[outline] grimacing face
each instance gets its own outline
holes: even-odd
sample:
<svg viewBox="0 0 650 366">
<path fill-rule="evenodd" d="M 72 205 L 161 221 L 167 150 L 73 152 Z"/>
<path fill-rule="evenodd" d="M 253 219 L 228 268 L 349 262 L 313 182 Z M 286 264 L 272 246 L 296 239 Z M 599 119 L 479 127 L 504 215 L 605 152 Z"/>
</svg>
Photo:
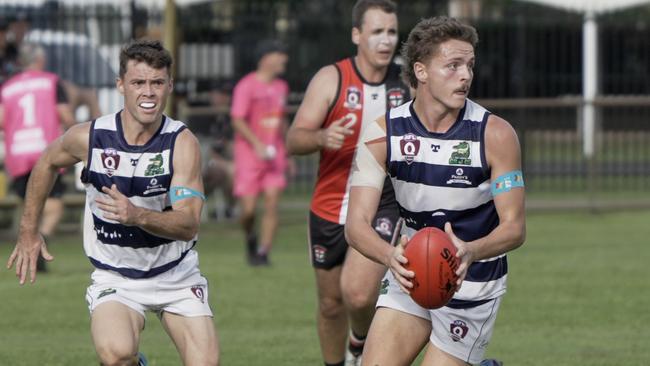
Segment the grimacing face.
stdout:
<svg viewBox="0 0 650 366">
<path fill-rule="evenodd" d="M 426 88 L 426 92 L 430 94 L 433 99 L 450 109 L 459 109 L 463 107 L 471 86 L 473 78 L 473 70 L 475 61 L 474 48 L 470 43 L 460 40 L 454 39 L 450 39 L 438 45 L 436 52 L 427 63 L 416 62 L 413 67 L 419 83 L 418 88 Z"/>
<path fill-rule="evenodd" d="M 372 65 L 376 67 L 385 67 L 391 62 L 398 42 L 398 37 L 397 28 L 398 24 L 396 14 L 387 13 L 379 8 L 370 8 L 365 13 L 363 17 L 363 21 L 360 29 L 355 27 L 352 32 L 352 42 L 358 46 L 358 53 L 364 57 Z"/>
<path fill-rule="evenodd" d="M 143 62 L 139 62 L 135 60 L 129 60 L 127 64 L 125 76 L 117 79 L 117 87 L 119 91 L 124 97 L 125 118 L 144 125 L 153 124 L 160 121 L 169 95 L 173 89 L 173 83 L 171 77 L 167 68 L 156 69 Z"/>
</svg>

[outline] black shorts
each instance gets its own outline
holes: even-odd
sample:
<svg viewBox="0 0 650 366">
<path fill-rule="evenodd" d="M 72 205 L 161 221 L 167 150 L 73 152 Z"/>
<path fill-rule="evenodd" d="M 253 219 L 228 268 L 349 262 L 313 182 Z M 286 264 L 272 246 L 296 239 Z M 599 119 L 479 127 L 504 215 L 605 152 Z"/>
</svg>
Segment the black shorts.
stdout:
<svg viewBox="0 0 650 366">
<path fill-rule="evenodd" d="M 25 198 L 28 180 L 31 173 L 17 177 L 13 179 L 11 184 L 11 188 L 17 195 L 23 199 Z M 60 198 L 64 194 L 65 190 L 65 185 L 62 181 L 60 175 L 57 175 L 55 182 L 51 191 L 50 192 L 49 197 L 56 198 Z"/>
<path fill-rule="evenodd" d="M 344 225 L 325 220 L 310 211 L 309 226 L 309 240 L 311 261 L 314 268 L 325 269 L 330 269 L 343 264 L 348 249 L 348 245 L 344 235 Z M 379 209 L 373 221 L 373 226 L 375 230 L 382 238 L 388 242 L 392 241 L 393 231 L 399 218 L 399 211 L 396 206 Z"/>
</svg>

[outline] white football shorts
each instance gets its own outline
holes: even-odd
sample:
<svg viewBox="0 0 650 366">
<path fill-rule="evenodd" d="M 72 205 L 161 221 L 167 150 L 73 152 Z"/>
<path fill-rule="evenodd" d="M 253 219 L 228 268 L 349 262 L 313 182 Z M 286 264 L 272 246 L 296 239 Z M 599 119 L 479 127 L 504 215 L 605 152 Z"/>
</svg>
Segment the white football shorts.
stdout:
<svg viewBox="0 0 650 366">
<path fill-rule="evenodd" d="M 177 266 L 165 272 L 151 278 L 139 279 L 128 278 L 112 271 L 97 269 L 91 275 L 92 283 L 87 289 L 86 298 L 91 314 L 97 306 L 108 301 L 117 301 L 136 311 L 144 316 L 146 310 L 158 313 L 167 312 L 189 317 L 204 316 L 213 316 L 208 300 L 208 286 L 207 279 L 201 275 L 198 266 L 198 254 L 192 249 Z"/>
<path fill-rule="evenodd" d="M 464 309 L 459 309 L 444 307 L 432 310 L 423 308 L 413 301 L 411 297 L 400 289 L 391 271 L 387 271 L 383 280 L 378 301 L 376 306 L 394 309 L 431 321 L 432 327 L 430 342 L 439 349 L 465 362 L 472 364 L 478 364 L 482 359 L 491 338 L 497 313 L 501 302 L 501 296 L 478 306 Z"/>
</svg>

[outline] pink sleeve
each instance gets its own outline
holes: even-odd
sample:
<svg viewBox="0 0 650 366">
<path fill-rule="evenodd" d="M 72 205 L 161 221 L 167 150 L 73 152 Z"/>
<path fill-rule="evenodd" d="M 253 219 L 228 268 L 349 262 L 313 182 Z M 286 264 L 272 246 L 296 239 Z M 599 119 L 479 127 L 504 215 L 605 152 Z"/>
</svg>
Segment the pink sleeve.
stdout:
<svg viewBox="0 0 650 366">
<path fill-rule="evenodd" d="M 230 113 L 232 118 L 245 118 L 248 114 L 250 103 L 249 82 L 248 84 L 243 78 L 235 87 L 233 93 L 231 109 Z"/>
</svg>

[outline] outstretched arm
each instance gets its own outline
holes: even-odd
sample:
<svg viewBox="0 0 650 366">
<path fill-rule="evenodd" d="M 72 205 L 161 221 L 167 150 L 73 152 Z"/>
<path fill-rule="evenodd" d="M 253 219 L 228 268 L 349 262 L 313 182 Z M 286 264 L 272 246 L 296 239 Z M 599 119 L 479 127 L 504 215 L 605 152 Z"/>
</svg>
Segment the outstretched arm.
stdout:
<svg viewBox="0 0 650 366">
<path fill-rule="evenodd" d="M 150 233 L 159 236 L 175 240 L 192 240 L 198 232 L 200 221 L 200 215 L 203 204 L 203 184 L 200 172 L 201 160 L 199 144 L 196 138 L 188 129 L 179 134 L 175 143 L 173 163 L 174 173 L 171 182 L 171 186 L 169 194 L 172 199 L 172 210 L 160 212 L 133 205 L 127 197 L 117 190 L 116 186 L 101 188 L 108 197 L 95 199 L 99 208 L 104 211 L 104 218 L 129 226 L 137 226 Z M 174 200 L 177 194 L 185 198 Z"/>
<path fill-rule="evenodd" d="M 29 272 L 30 282 L 34 282 L 36 278 L 36 261 L 40 252 L 46 260 L 54 259 L 49 253 L 42 238 L 38 232 L 38 225 L 45 202 L 54 183 L 58 169 L 70 166 L 80 161 L 85 160 L 88 148 L 88 138 L 90 123 L 83 123 L 70 128 L 65 134 L 51 144 L 44 152 L 31 172 L 27 187 L 23 214 L 21 219 L 18 238 L 15 248 L 8 261 L 7 268 L 11 268 L 16 263 L 16 274 L 19 278 L 20 284 L 24 284 Z"/>
<path fill-rule="evenodd" d="M 448 222 L 445 226 L 445 230 L 459 250 L 457 256 L 462 260 L 457 272 L 460 276 L 459 285 L 464 278 L 468 269 L 472 262 L 497 256 L 517 248 L 525 241 L 525 212 L 523 178 L 521 174 L 521 156 L 520 147 L 516 133 L 508 122 L 492 114 L 488 120 L 485 133 L 486 153 L 487 161 L 491 169 L 492 190 L 497 213 L 499 217 L 499 225 L 488 235 L 469 243 L 463 242 L 454 235 L 452 227 Z"/>
<path fill-rule="evenodd" d="M 305 95 L 287 135 L 287 147 L 290 154 L 301 155 L 309 154 L 325 148 L 330 149 L 340 149 L 346 137 L 353 134 L 353 130 L 347 125 L 350 121 L 345 117 L 333 122 L 326 129 L 322 126 L 327 116 L 330 106 L 336 97 L 336 91 L 338 83 L 338 72 L 335 66 L 330 65 L 323 68 L 313 77 L 308 86 Z"/>
<path fill-rule="evenodd" d="M 393 273 L 403 291 L 407 292 L 413 286 L 409 280 L 415 275 L 403 267 L 408 261 L 403 254 L 406 244 L 406 237 L 401 238 L 397 246 L 393 246 L 382 239 L 372 227 L 372 222 L 378 207 L 386 174 L 386 145 L 385 120 L 382 118 L 365 129 L 357 147 L 357 152 L 355 157 L 345 230 L 346 239 L 351 246 L 370 259 L 388 267 Z"/>
</svg>

